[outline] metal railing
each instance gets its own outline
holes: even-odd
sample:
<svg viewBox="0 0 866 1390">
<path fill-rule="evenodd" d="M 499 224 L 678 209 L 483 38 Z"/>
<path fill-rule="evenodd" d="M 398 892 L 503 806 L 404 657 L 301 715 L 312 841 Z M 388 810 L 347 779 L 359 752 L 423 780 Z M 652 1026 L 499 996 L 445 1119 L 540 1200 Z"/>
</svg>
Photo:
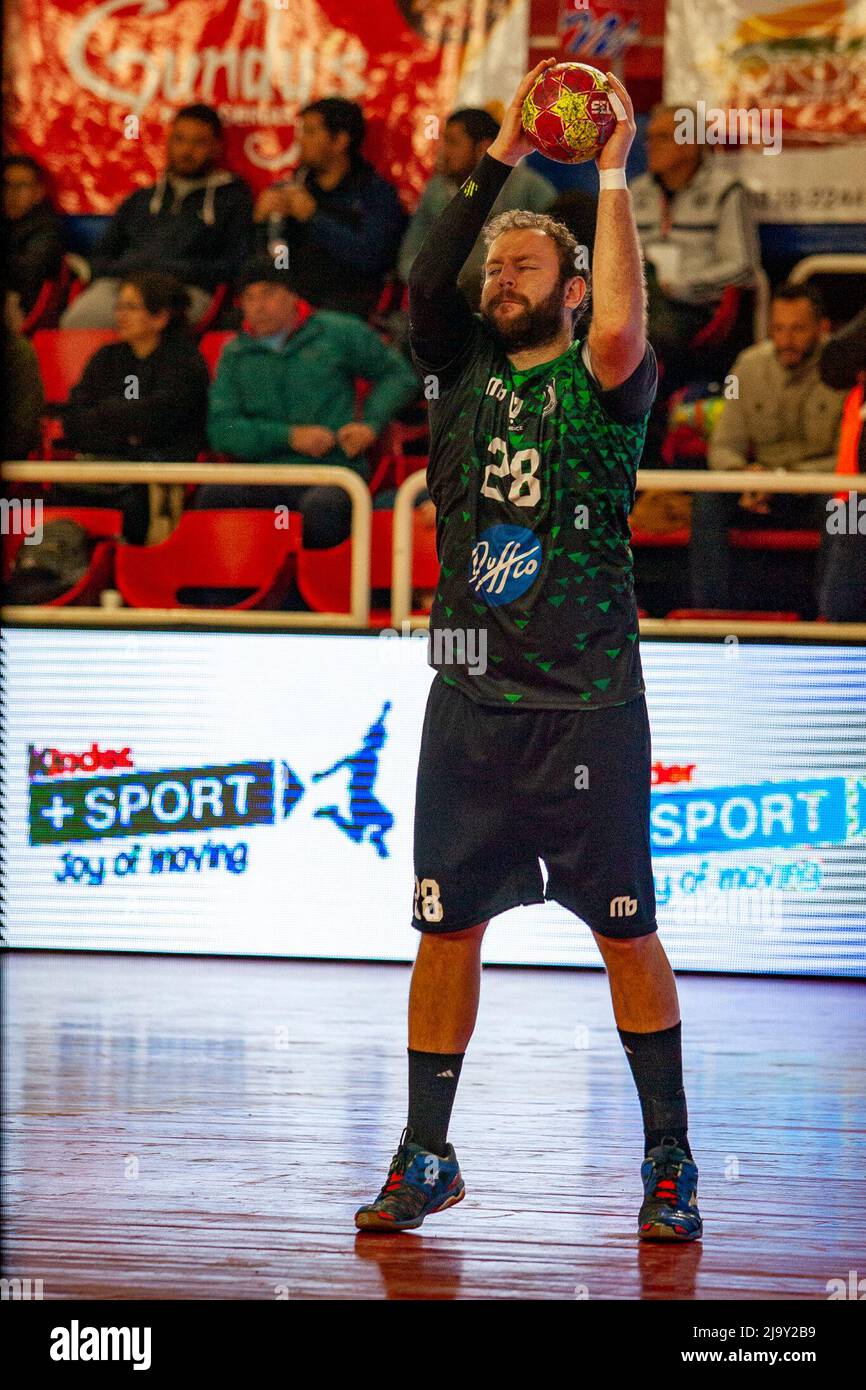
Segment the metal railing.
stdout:
<svg viewBox="0 0 866 1390">
<path fill-rule="evenodd" d="M 413 515 L 415 498 L 427 487 L 426 468 L 408 476 L 399 488 L 395 497 L 393 513 L 393 545 L 391 601 L 391 625 L 399 629 L 404 621 L 409 620 L 413 627 L 429 626 L 429 616 L 412 618 Z"/>
<path fill-rule="evenodd" d="M 167 462 L 154 463 L 106 462 L 48 462 L 27 460 L 4 463 L 1 469 L 3 480 L 25 482 L 179 484 L 189 483 L 319 485 L 340 486 L 349 494 L 352 506 L 350 611 L 333 613 L 179 607 L 170 609 L 24 605 L 4 606 L 0 611 L 1 621 L 47 626 L 75 626 L 136 627 L 194 625 L 245 628 L 366 628 L 370 610 L 371 495 L 364 481 L 354 471 L 341 466 L 310 465 Z"/>
<path fill-rule="evenodd" d="M 246 629 L 281 629 L 327 627 L 347 629 L 367 628 L 369 620 L 372 498 L 364 481 L 350 469 L 323 465 L 90 462 L 47 462 L 27 460 L 3 464 L 2 477 L 10 482 L 111 482 L 178 485 L 192 483 L 337 485 L 348 491 L 352 502 L 352 558 L 350 611 L 329 613 L 180 607 L 172 609 L 18 605 L 0 608 L 1 621 L 43 626 L 95 626 L 112 627 L 197 626 Z M 790 494 L 833 494 L 850 491 L 850 475 L 796 473 L 783 471 L 645 470 L 637 471 L 637 490 L 727 492 L 760 491 Z M 641 620 L 642 636 L 718 636 L 720 632 L 736 636 L 799 637 L 858 642 L 866 640 L 866 623 L 758 622 L 727 619 L 646 619 Z M 400 628 L 405 621 L 413 628 L 429 626 L 429 615 L 412 615 L 413 503 L 426 484 L 426 471 L 421 469 L 405 480 L 396 494 L 393 523 L 392 625 Z"/>
<path fill-rule="evenodd" d="M 822 274 L 866 274 L 866 253 L 823 253 L 809 256 L 797 263 L 790 272 L 789 279 L 791 283 L 800 284 L 809 280 L 812 276 Z"/>
<path fill-rule="evenodd" d="M 677 470 L 639 469 L 636 483 L 637 491 L 738 492 L 760 491 L 790 494 L 834 494 L 850 490 L 851 475 L 834 473 L 795 473 L 782 470 L 764 471 Z M 717 636 L 721 633 L 734 636 L 807 637 L 830 641 L 866 641 L 866 623 L 835 623 L 738 621 L 730 619 L 640 619 L 640 634 L 647 636 Z M 412 628 L 429 626 L 429 616 L 411 613 L 412 575 L 412 510 L 415 497 L 427 485 L 424 471 L 409 476 L 398 491 L 394 504 L 392 594 L 392 624 L 399 629 L 405 621 Z"/>
</svg>

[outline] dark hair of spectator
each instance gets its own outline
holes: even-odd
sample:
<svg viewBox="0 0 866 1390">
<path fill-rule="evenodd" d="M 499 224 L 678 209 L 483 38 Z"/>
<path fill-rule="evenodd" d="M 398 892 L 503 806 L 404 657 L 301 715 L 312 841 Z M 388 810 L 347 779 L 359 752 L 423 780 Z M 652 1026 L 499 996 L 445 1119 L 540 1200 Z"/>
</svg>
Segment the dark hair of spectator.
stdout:
<svg viewBox="0 0 866 1390">
<path fill-rule="evenodd" d="M 812 304 L 816 318 L 820 319 L 826 317 L 826 307 L 824 299 L 819 289 L 812 282 L 795 283 L 788 280 L 774 289 L 771 296 L 772 300 L 778 300 L 793 301 L 807 298 Z"/>
<path fill-rule="evenodd" d="M 2 166 L 4 173 L 9 167 L 17 166 L 26 168 L 33 173 L 39 181 L 44 183 L 46 179 L 46 175 L 44 170 L 34 158 L 23 154 L 13 154 L 8 156 L 4 157 Z"/>
<path fill-rule="evenodd" d="M 328 97 L 317 100 L 303 108 L 299 114 L 317 113 L 321 116 L 325 128 L 332 137 L 345 131 L 349 136 L 348 156 L 353 163 L 359 159 L 361 146 L 365 137 L 366 123 L 362 110 L 357 104 L 341 97 Z"/>
<path fill-rule="evenodd" d="M 141 295 L 146 310 L 153 315 L 165 310 L 171 311 L 171 315 L 165 331 L 189 330 L 186 314 L 191 302 L 189 294 L 183 284 L 174 275 L 157 271 L 142 271 L 128 274 L 124 276 L 121 283 L 133 286 Z"/>
<path fill-rule="evenodd" d="M 585 190 L 574 188 L 560 192 L 553 204 L 547 210 L 548 214 L 556 220 L 563 223 L 574 236 L 578 243 L 586 246 L 591 264 L 593 258 L 597 217 L 597 198 Z"/>
<path fill-rule="evenodd" d="M 243 266 L 236 281 L 236 291 L 239 295 L 252 284 L 265 283 L 276 284 L 292 293 L 296 293 L 295 282 L 290 268 L 278 267 L 276 263 L 269 255 L 262 253 L 255 253 Z"/>
<path fill-rule="evenodd" d="M 202 103 L 194 103 L 181 108 L 175 113 L 172 124 L 181 119 L 190 119 L 208 125 L 215 137 L 221 138 L 223 134 L 223 128 L 221 120 L 217 112 L 211 107 Z"/>
<path fill-rule="evenodd" d="M 499 133 L 500 125 L 488 111 L 478 108 L 462 108 L 452 113 L 447 119 L 446 124 L 459 123 L 473 143 L 477 143 L 483 140 L 494 140 Z"/>
</svg>

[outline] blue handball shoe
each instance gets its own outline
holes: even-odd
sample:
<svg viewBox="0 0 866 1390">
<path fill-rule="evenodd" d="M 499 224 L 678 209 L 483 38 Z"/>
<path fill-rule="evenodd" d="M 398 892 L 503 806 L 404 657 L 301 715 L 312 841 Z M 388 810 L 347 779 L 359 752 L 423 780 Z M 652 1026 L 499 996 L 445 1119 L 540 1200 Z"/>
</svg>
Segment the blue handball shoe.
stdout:
<svg viewBox="0 0 866 1390">
<path fill-rule="evenodd" d="M 355 1214 L 355 1224 L 361 1231 L 391 1232 L 419 1227 L 427 1216 L 444 1210 L 462 1200 L 466 1192 L 453 1146 L 448 1143 L 445 1155 L 439 1156 L 424 1149 L 409 1138 L 411 1132 L 407 1126 L 403 1131 L 397 1153 L 393 1155 L 387 1178 L 378 1196 L 371 1204 L 360 1207 Z"/>
<path fill-rule="evenodd" d="M 698 1168 L 671 1136 L 665 1136 L 661 1145 L 650 1150 L 641 1167 L 641 1175 L 644 1187 L 644 1198 L 638 1217 L 638 1237 L 645 1240 L 692 1241 L 701 1238 L 703 1226 L 697 1203 L 697 1188 Z"/>
</svg>

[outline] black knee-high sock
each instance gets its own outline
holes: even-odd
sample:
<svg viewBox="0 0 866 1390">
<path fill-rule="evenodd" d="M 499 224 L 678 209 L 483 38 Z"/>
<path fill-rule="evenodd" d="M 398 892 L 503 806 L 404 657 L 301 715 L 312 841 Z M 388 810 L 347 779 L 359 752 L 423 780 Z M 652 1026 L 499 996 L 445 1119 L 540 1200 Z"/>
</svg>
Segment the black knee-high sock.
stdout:
<svg viewBox="0 0 866 1390">
<path fill-rule="evenodd" d="M 447 1132 L 463 1060 L 465 1054 L 445 1054 L 419 1051 L 408 1048 L 409 1068 L 409 1103 L 407 1123 L 410 1130 L 409 1139 L 431 1153 L 443 1157 L 447 1141 Z"/>
<path fill-rule="evenodd" d="M 688 1157 L 692 1158 L 687 1136 L 688 1116 L 682 1073 L 681 1021 L 669 1028 L 649 1033 L 636 1033 L 617 1029 L 628 1059 L 641 1103 L 645 1142 L 645 1155 L 668 1136 L 673 1137 Z"/>
</svg>

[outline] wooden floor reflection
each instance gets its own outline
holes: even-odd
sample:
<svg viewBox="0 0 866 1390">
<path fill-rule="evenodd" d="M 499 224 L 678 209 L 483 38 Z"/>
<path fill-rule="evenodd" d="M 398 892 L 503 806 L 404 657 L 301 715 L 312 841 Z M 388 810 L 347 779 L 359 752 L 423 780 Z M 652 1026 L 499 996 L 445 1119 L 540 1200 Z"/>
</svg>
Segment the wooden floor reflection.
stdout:
<svg viewBox="0 0 866 1390">
<path fill-rule="evenodd" d="M 352 1212 L 379 1191 L 405 1120 L 408 966 L 18 953 L 4 960 L 4 1276 L 43 1280 L 44 1298 L 307 1299 L 826 1299 L 828 1282 L 865 1268 L 864 990 L 858 984 L 680 977 L 691 1142 L 699 1170 L 704 1242 L 677 1248 L 639 1245 L 635 1233 L 640 1193 L 640 1110 L 601 973 L 485 968 L 478 1026 L 466 1057 L 450 1131 L 468 1188 L 464 1202 L 403 1236 L 356 1233 Z"/>
</svg>

